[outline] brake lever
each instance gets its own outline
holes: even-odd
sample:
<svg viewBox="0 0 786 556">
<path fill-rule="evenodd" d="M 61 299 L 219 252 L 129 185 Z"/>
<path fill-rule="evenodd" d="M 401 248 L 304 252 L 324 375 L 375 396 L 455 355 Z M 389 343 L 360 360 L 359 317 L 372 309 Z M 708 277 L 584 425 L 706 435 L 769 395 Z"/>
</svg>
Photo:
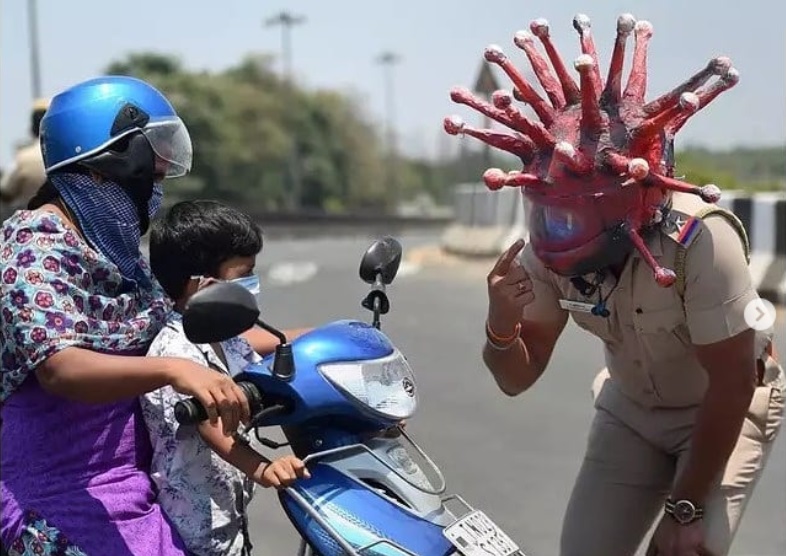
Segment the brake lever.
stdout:
<svg viewBox="0 0 786 556">
<path fill-rule="evenodd" d="M 255 430 L 255 435 L 258 441 L 263 445 L 269 448 L 274 450 L 282 448 L 290 445 L 288 442 L 280 443 L 266 437 L 259 436 L 259 429 Z"/>
<path fill-rule="evenodd" d="M 249 447 L 251 441 L 249 434 L 252 429 L 258 441 L 265 446 L 272 449 L 278 449 L 289 445 L 289 443 L 279 443 L 265 437 L 261 437 L 259 433 L 259 425 L 264 418 L 283 412 L 287 411 L 286 405 L 277 404 L 261 408 L 250 420 L 248 424 L 243 426 L 242 430 L 235 432 L 234 437 L 237 441 Z"/>
</svg>

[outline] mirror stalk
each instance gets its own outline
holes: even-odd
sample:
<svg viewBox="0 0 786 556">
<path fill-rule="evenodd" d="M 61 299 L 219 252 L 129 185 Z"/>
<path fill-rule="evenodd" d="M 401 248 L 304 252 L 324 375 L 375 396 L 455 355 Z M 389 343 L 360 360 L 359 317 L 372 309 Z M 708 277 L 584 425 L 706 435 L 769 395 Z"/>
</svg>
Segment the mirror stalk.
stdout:
<svg viewBox="0 0 786 556">
<path fill-rule="evenodd" d="M 264 322 L 260 319 L 256 319 L 256 324 L 273 335 L 279 340 L 279 344 L 275 347 L 275 353 L 272 365 L 272 374 L 277 378 L 283 380 L 289 380 L 294 376 L 295 370 L 295 362 L 291 344 L 289 344 L 286 335 L 281 331 Z"/>
<path fill-rule="evenodd" d="M 284 333 L 261 320 L 262 319 L 256 318 L 256 324 L 274 336 L 278 339 L 280 344 L 287 344 L 288 340 Z"/>
</svg>

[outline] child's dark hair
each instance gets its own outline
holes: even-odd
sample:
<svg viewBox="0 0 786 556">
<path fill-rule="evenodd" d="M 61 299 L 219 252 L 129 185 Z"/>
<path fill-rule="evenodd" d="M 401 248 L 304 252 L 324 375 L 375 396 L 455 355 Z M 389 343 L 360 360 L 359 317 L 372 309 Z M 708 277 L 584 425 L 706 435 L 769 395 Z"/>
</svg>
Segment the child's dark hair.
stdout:
<svg viewBox="0 0 786 556">
<path fill-rule="evenodd" d="M 263 239 L 261 229 L 247 214 L 218 202 L 209 200 L 182 201 L 172 206 L 165 215 L 152 224 L 150 239 L 150 260 L 152 272 L 172 300 L 181 297 L 190 277 L 197 275 L 215 276 L 221 264 L 233 257 L 256 256 L 263 248 Z"/>
</svg>

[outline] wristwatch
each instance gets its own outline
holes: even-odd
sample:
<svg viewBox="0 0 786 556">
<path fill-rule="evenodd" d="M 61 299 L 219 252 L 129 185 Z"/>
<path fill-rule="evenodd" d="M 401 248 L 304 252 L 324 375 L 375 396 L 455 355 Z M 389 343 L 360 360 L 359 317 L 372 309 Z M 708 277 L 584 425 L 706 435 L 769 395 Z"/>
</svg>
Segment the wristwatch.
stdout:
<svg viewBox="0 0 786 556">
<path fill-rule="evenodd" d="M 665 505 L 665 513 L 669 515 L 678 523 L 682 525 L 687 525 L 702 518 L 703 516 L 703 508 L 686 499 L 682 499 L 675 501 L 671 499 L 667 499 Z"/>
</svg>

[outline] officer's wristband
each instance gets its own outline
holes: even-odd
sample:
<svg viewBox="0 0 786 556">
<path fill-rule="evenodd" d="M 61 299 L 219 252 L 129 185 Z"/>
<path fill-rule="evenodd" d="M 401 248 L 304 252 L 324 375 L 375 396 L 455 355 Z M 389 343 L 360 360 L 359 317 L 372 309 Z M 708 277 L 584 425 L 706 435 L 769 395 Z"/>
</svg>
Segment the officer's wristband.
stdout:
<svg viewBox="0 0 786 556">
<path fill-rule="evenodd" d="M 521 328 L 521 324 L 517 323 L 511 336 L 507 337 L 503 337 L 496 334 L 492 329 L 488 320 L 487 319 L 485 328 L 486 330 L 487 343 L 494 349 L 501 351 L 505 351 L 511 348 L 519 337 Z"/>
</svg>

